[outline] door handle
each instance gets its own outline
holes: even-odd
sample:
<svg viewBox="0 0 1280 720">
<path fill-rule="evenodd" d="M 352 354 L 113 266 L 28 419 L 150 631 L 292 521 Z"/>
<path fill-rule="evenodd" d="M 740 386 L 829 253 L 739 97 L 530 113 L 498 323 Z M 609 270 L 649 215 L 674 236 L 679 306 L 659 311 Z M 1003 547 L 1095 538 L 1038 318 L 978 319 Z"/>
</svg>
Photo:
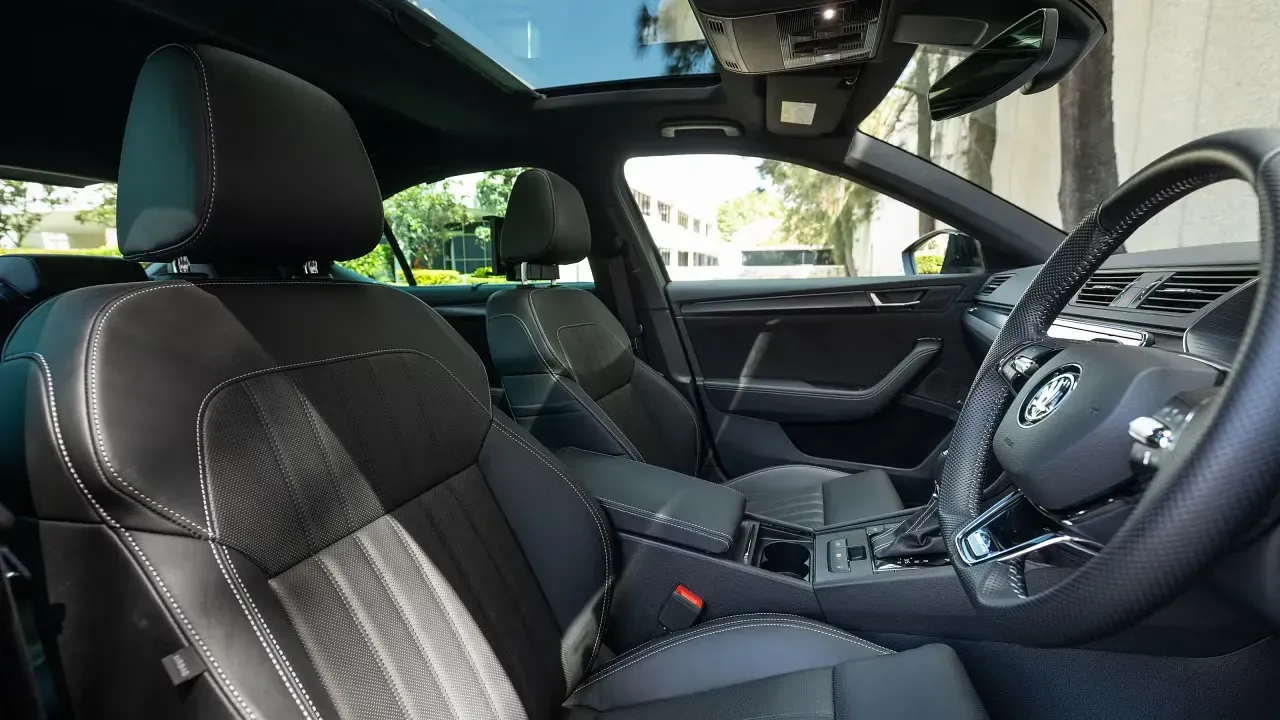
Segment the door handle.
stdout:
<svg viewBox="0 0 1280 720">
<path fill-rule="evenodd" d="M 870 291 L 868 294 L 874 306 L 878 308 L 899 308 L 910 307 L 918 305 L 922 302 L 921 298 L 923 293 L 914 300 L 899 302 L 887 302 L 881 299 L 876 292 Z"/>
</svg>

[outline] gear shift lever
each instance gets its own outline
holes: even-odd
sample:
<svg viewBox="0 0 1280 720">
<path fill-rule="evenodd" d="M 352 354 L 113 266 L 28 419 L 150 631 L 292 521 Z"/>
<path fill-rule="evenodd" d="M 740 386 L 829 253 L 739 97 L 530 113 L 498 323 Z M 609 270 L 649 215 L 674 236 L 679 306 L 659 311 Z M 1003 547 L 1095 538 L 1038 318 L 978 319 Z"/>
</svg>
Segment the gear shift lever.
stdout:
<svg viewBox="0 0 1280 720">
<path fill-rule="evenodd" d="M 885 560 L 942 555 L 946 554 L 945 542 L 942 536 L 938 511 L 938 501 L 936 491 L 927 504 L 890 529 L 871 538 L 872 554 L 876 559 Z M 935 485 L 945 463 L 947 453 L 945 450 L 935 467 Z"/>
</svg>

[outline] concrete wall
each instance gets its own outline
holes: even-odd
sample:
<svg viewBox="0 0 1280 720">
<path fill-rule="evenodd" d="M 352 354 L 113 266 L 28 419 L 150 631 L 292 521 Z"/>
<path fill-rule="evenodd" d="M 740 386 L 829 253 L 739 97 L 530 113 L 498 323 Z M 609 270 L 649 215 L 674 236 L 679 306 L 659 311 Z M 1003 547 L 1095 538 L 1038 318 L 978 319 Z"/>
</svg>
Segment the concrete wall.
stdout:
<svg viewBox="0 0 1280 720">
<path fill-rule="evenodd" d="M 1114 47 L 1113 100 L 1117 170 L 1122 181 L 1149 162 L 1188 140 L 1218 131 L 1249 126 L 1276 126 L 1280 121 L 1280 3 L 1275 0 L 1116 0 L 1113 25 Z M 1034 96 L 1015 96 L 998 104 L 998 139 L 993 168 L 993 191 L 1059 225 L 1062 219 L 1056 203 L 1059 181 L 1059 142 L 1056 92 L 1050 91 Z M 1228 183 L 1199 192 L 1162 213 L 1129 242 L 1130 251 L 1257 239 L 1257 203 L 1244 183 Z"/>
</svg>

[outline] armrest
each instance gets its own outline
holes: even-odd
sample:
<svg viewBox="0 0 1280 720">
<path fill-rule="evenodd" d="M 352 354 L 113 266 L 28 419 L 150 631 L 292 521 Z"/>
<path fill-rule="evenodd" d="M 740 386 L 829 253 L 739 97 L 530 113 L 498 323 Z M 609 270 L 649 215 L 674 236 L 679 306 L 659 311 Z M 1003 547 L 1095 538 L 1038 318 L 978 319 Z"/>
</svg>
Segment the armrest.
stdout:
<svg viewBox="0 0 1280 720">
<path fill-rule="evenodd" d="M 562 448 L 556 454 L 572 473 L 575 480 L 592 493 L 606 510 L 617 529 L 666 541 L 709 553 L 720 554 L 728 551 L 744 514 L 745 497 L 737 491 L 722 485 L 620 457 L 604 455 L 572 448 Z"/>
</svg>

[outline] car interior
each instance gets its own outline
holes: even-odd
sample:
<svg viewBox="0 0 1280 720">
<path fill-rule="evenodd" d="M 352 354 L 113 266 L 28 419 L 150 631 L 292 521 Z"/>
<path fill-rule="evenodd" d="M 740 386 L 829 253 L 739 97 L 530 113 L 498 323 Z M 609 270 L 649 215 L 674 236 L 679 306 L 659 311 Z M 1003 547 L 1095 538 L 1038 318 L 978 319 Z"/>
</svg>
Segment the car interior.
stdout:
<svg viewBox="0 0 1280 720">
<path fill-rule="evenodd" d="M 1280 689 L 1280 437 L 1275 390 L 1280 368 L 1280 129 L 1254 123 L 1189 136 L 1088 192 L 1081 215 L 1051 218 L 939 158 L 971 159 L 984 121 L 1001 123 L 986 168 L 1040 162 L 998 143 L 1047 131 L 1007 109 L 1021 98 L 1086 92 L 1102 53 L 1124 58 L 1111 1 L 679 0 L 600 5 L 572 0 L 55 0 L 0 8 L 14 62 L 0 156 L 0 565 L 0 718 L 497 718 L 771 720 L 1277 717 Z M 1253 235 L 1152 250 L 1136 241 L 1202 189 L 1228 182 L 1256 198 Z M 94 253 L 54 222 L 72 217 L 108 238 Z M 111 187 L 95 213 L 77 208 L 86 188 Z M 779 196 L 733 216 L 725 198 Z M 750 167 L 741 184 L 724 168 Z"/>
</svg>

